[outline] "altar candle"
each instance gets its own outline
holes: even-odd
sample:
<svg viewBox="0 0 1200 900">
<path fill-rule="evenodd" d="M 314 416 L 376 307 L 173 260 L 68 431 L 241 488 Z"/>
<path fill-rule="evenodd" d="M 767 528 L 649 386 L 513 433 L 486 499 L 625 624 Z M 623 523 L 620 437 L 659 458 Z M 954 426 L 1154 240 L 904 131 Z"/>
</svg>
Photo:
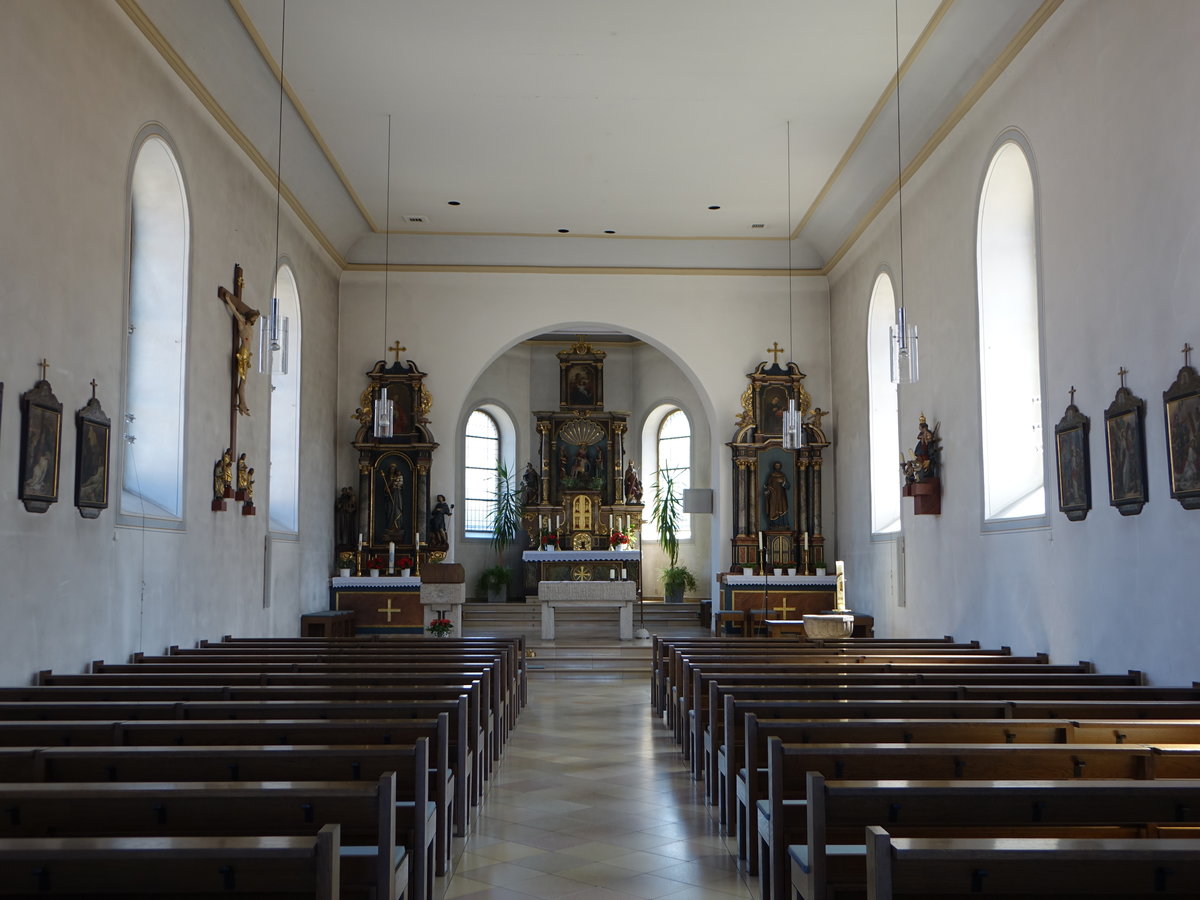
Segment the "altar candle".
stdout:
<svg viewBox="0 0 1200 900">
<path fill-rule="evenodd" d="M 395 542 L 389 542 L 388 568 L 391 575 L 394 571 L 395 565 Z"/>
<path fill-rule="evenodd" d="M 362 534 L 360 532 L 358 539 L 358 551 L 361 552 L 363 544 Z"/>
<path fill-rule="evenodd" d="M 763 548 L 763 535 L 761 531 L 758 534 L 758 548 L 761 555 Z"/>
<path fill-rule="evenodd" d="M 421 536 L 418 531 L 415 536 L 414 550 L 419 553 L 419 549 L 421 541 Z"/>
<path fill-rule="evenodd" d="M 609 519 L 609 529 L 610 533 L 612 532 L 613 528 L 613 516 L 610 512 Z"/>
<path fill-rule="evenodd" d="M 610 576 L 609 574 L 610 581 L 615 580 L 615 569 L 611 568 L 610 569 Z"/>
<path fill-rule="evenodd" d="M 621 572 L 621 580 L 627 580 L 627 569 L 622 567 Z"/>
<path fill-rule="evenodd" d="M 835 563 L 835 575 L 839 577 L 844 577 L 844 562 L 838 559 Z"/>
<path fill-rule="evenodd" d="M 809 550 L 809 535 L 807 531 L 804 534 L 804 550 L 807 551 Z"/>
</svg>

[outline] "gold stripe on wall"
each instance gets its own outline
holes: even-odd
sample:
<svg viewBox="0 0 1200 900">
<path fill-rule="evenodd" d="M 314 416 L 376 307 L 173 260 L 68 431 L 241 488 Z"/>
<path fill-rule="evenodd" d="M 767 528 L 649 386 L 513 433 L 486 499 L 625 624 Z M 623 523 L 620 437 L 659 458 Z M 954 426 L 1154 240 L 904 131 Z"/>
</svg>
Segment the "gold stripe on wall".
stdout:
<svg viewBox="0 0 1200 900">
<path fill-rule="evenodd" d="M 278 176 L 273 167 L 233 121 L 186 63 L 149 19 L 135 0 L 116 0 L 117 4 L 127 15 L 217 122 L 270 182 L 275 182 Z M 280 192 L 298 218 L 339 268 L 345 269 L 346 261 L 319 227 L 287 185 L 280 182 Z"/>
</svg>

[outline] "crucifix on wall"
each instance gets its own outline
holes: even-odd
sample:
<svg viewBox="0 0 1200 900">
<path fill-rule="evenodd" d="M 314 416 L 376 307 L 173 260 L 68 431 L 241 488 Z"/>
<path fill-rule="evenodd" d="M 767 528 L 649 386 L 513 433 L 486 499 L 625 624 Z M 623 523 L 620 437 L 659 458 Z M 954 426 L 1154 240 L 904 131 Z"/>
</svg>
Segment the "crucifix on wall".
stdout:
<svg viewBox="0 0 1200 900">
<path fill-rule="evenodd" d="M 245 388 L 251 361 L 251 342 L 254 325 L 260 317 L 260 312 L 248 306 L 242 298 L 244 278 L 241 266 L 235 263 L 234 272 L 234 281 L 235 287 L 232 292 L 222 286 L 218 288 L 218 296 L 225 304 L 231 315 L 233 327 L 232 368 L 233 385 L 232 390 L 232 405 L 239 415 L 249 415 L 250 411 L 246 402 Z"/>
</svg>

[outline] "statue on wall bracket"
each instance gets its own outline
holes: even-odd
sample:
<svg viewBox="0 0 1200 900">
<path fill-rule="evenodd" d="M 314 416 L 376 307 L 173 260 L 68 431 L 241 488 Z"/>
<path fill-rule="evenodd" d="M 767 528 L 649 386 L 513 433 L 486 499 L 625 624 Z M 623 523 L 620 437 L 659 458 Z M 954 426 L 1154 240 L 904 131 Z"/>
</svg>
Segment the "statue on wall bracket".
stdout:
<svg viewBox="0 0 1200 900">
<path fill-rule="evenodd" d="M 731 571 L 739 572 L 743 569 L 796 568 L 804 574 L 824 565 L 825 541 L 822 531 L 822 453 L 829 444 L 820 420 L 829 413 L 814 406 L 804 383 L 806 377 L 795 362 L 778 363 L 778 355 L 785 351 L 776 343 L 768 352 L 775 354 L 775 362 L 761 362 L 747 377 L 749 381 L 742 395 L 734 437 L 730 442 L 733 470 L 733 531 Z M 793 400 L 799 414 L 804 438 L 799 450 L 784 449 L 784 414 Z"/>
</svg>

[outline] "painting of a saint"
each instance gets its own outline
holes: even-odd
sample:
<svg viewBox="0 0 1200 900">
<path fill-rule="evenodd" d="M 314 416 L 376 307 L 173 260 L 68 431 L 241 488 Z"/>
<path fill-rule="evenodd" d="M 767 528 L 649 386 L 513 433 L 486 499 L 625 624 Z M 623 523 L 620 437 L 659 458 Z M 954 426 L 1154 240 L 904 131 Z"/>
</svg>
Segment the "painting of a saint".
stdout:
<svg viewBox="0 0 1200 900">
<path fill-rule="evenodd" d="M 567 382 L 568 404 L 579 406 L 590 406 L 595 404 L 595 393 L 594 376 L 591 365 L 574 365 L 567 371 Z"/>
<path fill-rule="evenodd" d="M 60 416 L 52 411 L 32 404 L 29 409 L 29 416 L 23 485 L 24 496 L 57 497 L 57 467 Z"/>
<path fill-rule="evenodd" d="M 78 503 L 103 506 L 107 504 L 108 457 L 107 430 L 91 422 L 84 421 L 81 425 L 79 460 L 79 480 Z"/>
<path fill-rule="evenodd" d="M 1193 394 L 1167 403 L 1167 423 L 1172 489 L 1176 493 L 1200 490 L 1200 394 Z"/>
<path fill-rule="evenodd" d="M 1109 457 L 1111 499 L 1115 501 L 1136 499 L 1145 496 L 1145 487 L 1137 431 L 1138 424 L 1135 412 L 1130 412 L 1107 419 L 1107 430 Z"/>
<path fill-rule="evenodd" d="M 1090 505 L 1087 493 L 1084 436 L 1082 429 L 1076 428 L 1058 434 L 1060 507 L 1065 508 L 1085 507 Z"/>
</svg>

